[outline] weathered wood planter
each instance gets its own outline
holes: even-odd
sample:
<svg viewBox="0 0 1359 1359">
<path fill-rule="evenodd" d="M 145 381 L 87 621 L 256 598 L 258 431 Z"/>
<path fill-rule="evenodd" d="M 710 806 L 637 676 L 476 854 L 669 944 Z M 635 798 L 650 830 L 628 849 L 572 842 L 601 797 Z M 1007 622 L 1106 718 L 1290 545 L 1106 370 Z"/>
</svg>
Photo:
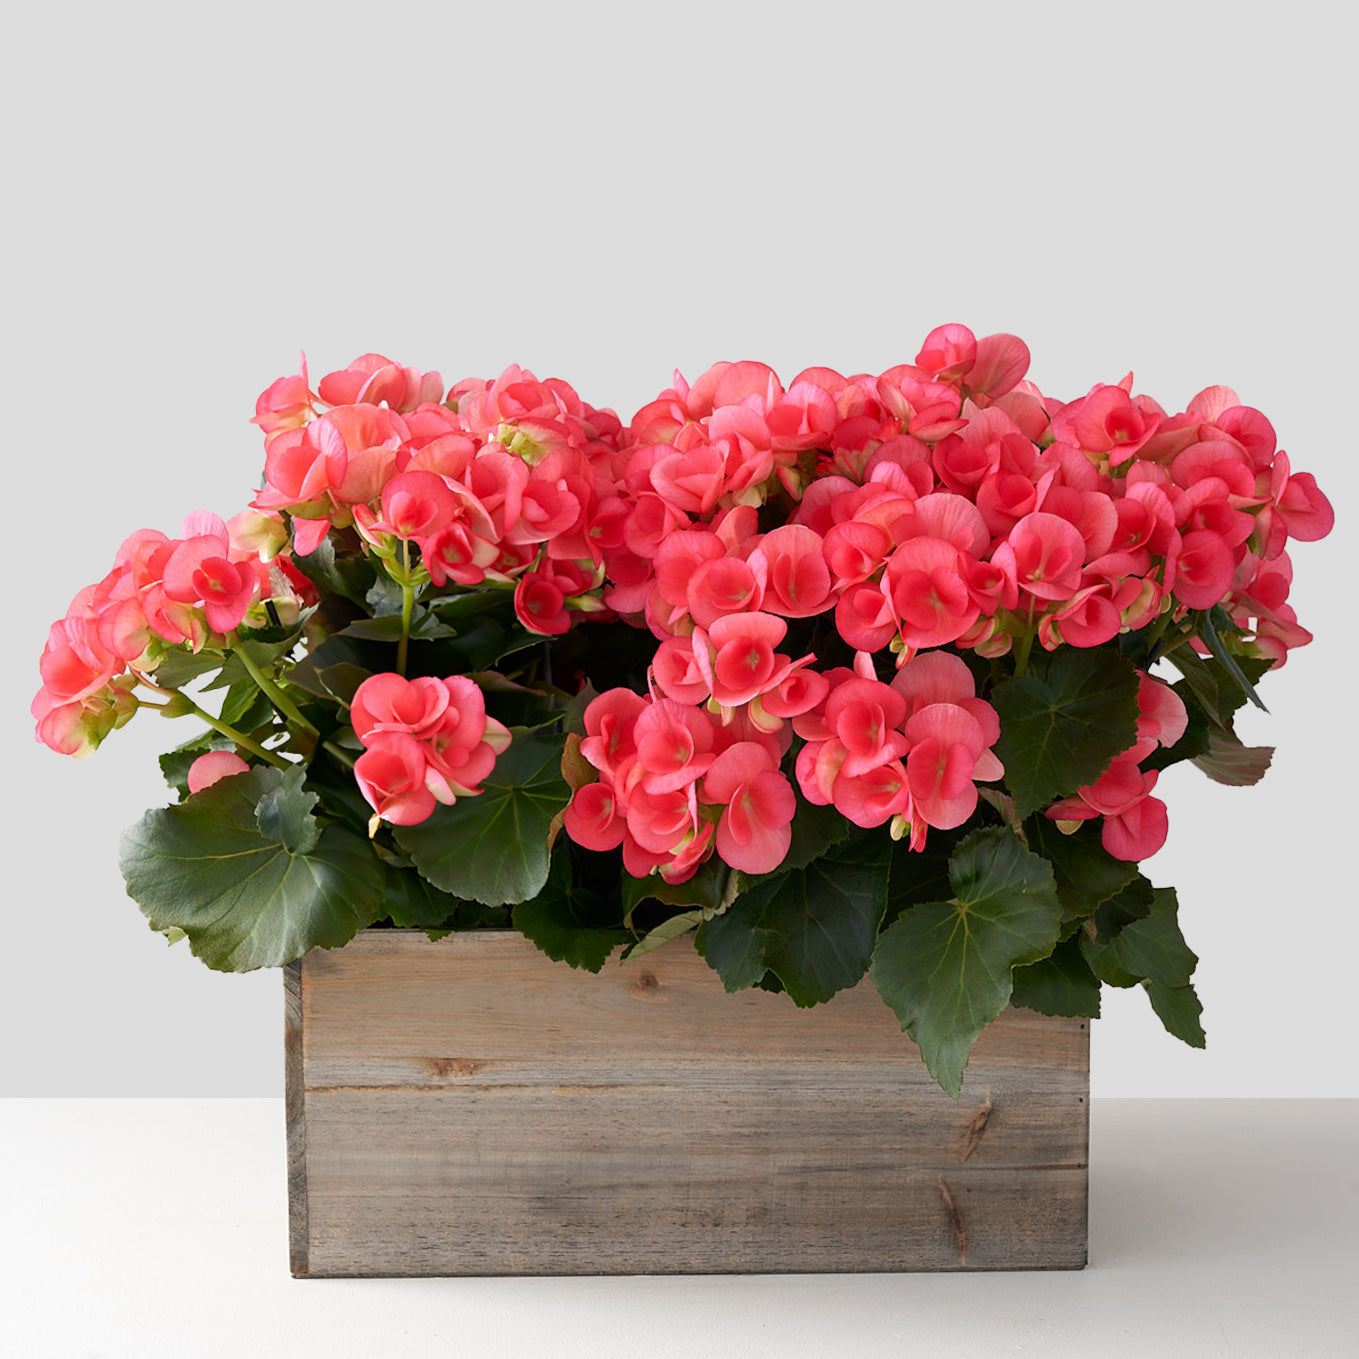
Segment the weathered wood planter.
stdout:
<svg viewBox="0 0 1359 1359">
<path fill-rule="evenodd" d="M 292 1272 L 299 1276 L 470 1275 L 1082 1268 L 1087 1255 L 1088 1023 L 1010 1009 L 980 1038 L 957 1102 L 932 1085 L 916 1051 L 868 981 L 809 1012 L 761 989 L 730 995 L 685 939 L 594 977 L 552 962 L 513 932 L 458 933 L 433 944 L 421 932 L 367 931 L 341 951 L 314 951 L 287 969 L 287 1091 Z"/>
</svg>

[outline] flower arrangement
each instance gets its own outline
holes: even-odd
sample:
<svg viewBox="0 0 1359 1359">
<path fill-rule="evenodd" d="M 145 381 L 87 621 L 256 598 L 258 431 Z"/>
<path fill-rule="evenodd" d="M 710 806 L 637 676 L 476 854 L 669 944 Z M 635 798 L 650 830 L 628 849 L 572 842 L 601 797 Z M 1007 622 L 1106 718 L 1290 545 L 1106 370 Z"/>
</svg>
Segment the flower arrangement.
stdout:
<svg viewBox="0 0 1359 1359">
<path fill-rule="evenodd" d="M 871 376 L 808 368 L 786 385 L 763 363 L 721 363 L 664 391 L 629 422 L 521 369 L 453 384 L 369 353 L 311 387 L 306 365 L 259 396 L 254 421 L 265 437 L 263 487 L 233 520 L 190 514 L 178 539 L 148 528 L 125 540 L 107 577 L 80 592 L 48 637 L 34 709 L 38 738 L 62 754 L 85 755 L 142 709 L 202 719 L 204 730 L 160 760 L 178 802 L 149 813 L 124 836 L 121 870 L 150 924 L 220 970 L 279 965 L 378 923 L 443 931 L 512 925 L 556 960 L 597 971 L 620 945 L 632 956 L 686 933 L 730 990 L 759 985 L 810 1007 L 869 974 L 941 1086 L 956 1094 L 973 1040 L 1010 1003 L 1057 1015 L 1097 1015 L 1101 985 L 1143 986 L 1166 1029 L 1192 1045 L 1204 1042 L 1175 895 L 1139 872 L 1169 832 L 1158 773 L 1186 759 L 1220 782 L 1248 785 L 1264 774 L 1271 751 L 1242 745 L 1232 721 L 1264 673 L 1310 639 L 1289 607 L 1289 541 L 1322 538 L 1334 515 L 1311 475 L 1293 472 L 1268 420 L 1226 388 L 1210 386 L 1173 415 L 1124 380 L 1061 403 L 1025 380 L 1030 354 L 1021 340 L 946 324 L 929 333 L 914 361 Z"/>
</svg>

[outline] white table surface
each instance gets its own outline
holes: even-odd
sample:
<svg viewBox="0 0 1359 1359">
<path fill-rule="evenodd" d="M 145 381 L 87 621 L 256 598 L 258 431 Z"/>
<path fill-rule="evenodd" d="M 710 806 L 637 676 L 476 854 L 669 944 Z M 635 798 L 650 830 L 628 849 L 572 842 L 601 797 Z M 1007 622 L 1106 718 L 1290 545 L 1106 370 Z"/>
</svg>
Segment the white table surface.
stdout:
<svg viewBox="0 0 1359 1359">
<path fill-rule="evenodd" d="M 280 1099 L 88 1100 L 0 1100 L 0 1353 L 19 1359 L 170 1359 L 221 1356 L 509 1356 L 659 1359 L 663 1356 L 997 1356 L 1285 1357 L 1359 1357 L 1359 1101 L 1095 1100 L 1092 1109 L 1090 1265 L 1084 1272 L 920 1275 L 394 1280 L 292 1280 L 288 1273 L 283 1111 Z"/>
</svg>

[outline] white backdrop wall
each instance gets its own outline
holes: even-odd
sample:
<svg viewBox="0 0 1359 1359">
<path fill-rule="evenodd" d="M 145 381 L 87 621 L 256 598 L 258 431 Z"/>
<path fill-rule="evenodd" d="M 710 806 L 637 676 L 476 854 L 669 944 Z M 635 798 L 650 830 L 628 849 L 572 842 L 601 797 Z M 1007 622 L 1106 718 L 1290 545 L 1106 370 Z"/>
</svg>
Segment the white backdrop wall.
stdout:
<svg viewBox="0 0 1359 1359">
<path fill-rule="evenodd" d="M 79 763 L 35 745 L 26 715 L 46 626 L 137 526 L 169 530 L 200 505 L 230 515 L 251 497 L 262 458 L 249 418 L 256 394 L 307 349 L 315 376 L 371 349 L 454 379 L 518 362 L 628 416 L 681 370 L 691 377 L 717 359 L 761 358 L 787 377 L 809 363 L 872 372 L 912 358 L 927 330 L 945 320 L 1024 336 L 1039 386 L 1067 399 L 1124 374 L 1173 410 L 1208 383 L 1228 383 L 1271 417 L 1296 466 L 1316 473 L 1341 513 L 1331 540 L 1298 548 L 1294 603 L 1318 638 L 1264 685 L 1272 715 L 1246 714 L 1246 739 L 1279 746 L 1274 769 L 1256 790 L 1224 789 L 1183 768 L 1165 777 L 1172 840 L 1146 871 L 1179 888 L 1185 933 L 1198 951 L 1209 1051 L 1193 1053 L 1163 1034 L 1140 993 L 1113 994 L 1095 1028 L 1093 1086 L 1098 1095 L 1359 1095 L 1348 1034 L 1357 933 L 1352 859 L 1355 643 L 1348 548 L 1353 544 L 1355 339 L 1353 18 L 1306 2 L 1274 7 L 1109 7 L 617 5 L 465 6 L 445 9 L 149 5 L 29 7 L 7 21 L 3 346 L 10 586 L 6 589 L 3 1095 L 262 1095 L 281 1090 L 281 984 L 277 973 L 220 977 L 148 931 L 115 868 L 119 830 L 166 797 L 153 758 L 189 733 L 145 716 Z"/>
</svg>

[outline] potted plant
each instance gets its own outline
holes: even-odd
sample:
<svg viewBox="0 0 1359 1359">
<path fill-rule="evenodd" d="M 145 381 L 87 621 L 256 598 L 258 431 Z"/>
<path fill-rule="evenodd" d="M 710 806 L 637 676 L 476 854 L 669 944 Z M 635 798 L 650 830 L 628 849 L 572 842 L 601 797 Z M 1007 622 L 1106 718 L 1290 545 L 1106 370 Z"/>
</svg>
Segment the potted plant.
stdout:
<svg viewBox="0 0 1359 1359">
<path fill-rule="evenodd" d="M 1265 416 L 1214 386 L 1172 414 L 1124 380 L 1061 403 L 1031 384 L 1023 341 L 946 324 L 929 333 L 914 361 L 871 376 L 808 368 L 786 385 L 762 363 L 723 363 L 666 389 L 628 422 L 520 369 L 453 384 L 369 353 L 311 385 L 305 364 L 258 397 L 266 460 L 260 490 L 233 520 L 190 514 L 178 538 L 141 529 L 51 629 L 33 710 L 42 742 L 82 756 L 144 708 L 203 727 L 160 762 L 177 800 L 127 831 L 121 869 L 149 923 L 219 970 L 288 967 L 295 1270 L 345 1273 L 620 1268 L 891 1267 L 1084 1262 L 1084 1039 L 1103 985 L 1143 987 L 1165 1028 L 1188 1044 L 1204 1043 L 1175 894 L 1140 873 L 1169 831 L 1157 775 L 1185 759 L 1226 784 L 1256 782 L 1271 754 L 1240 742 L 1232 716 L 1307 634 L 1288 607 L 1290 541 L 1323 537 L 1334 516 L 1310 474 L 1294 473 Z M 769 1171 L 775 1126 L 816 1141 L 785 1094 L 816 1087 L 851 1141 L 904 1116 L 908 1130 L 893 1201 L 914 1206 L 865 1226 L 867 1245 L 846 1247 L 841 1228 L 882 1199 L 882 1168 L 802 1170 L 795 1193 Z M 589 1158 L 645 1196 L 699 1141 L 730 1152 L 695 1217 L 688 1188 L 667 1198 L 650 1255 L 633 1226 L 597 1247 L 599 1221 L 564 1186 Z M 1070 1193 L 1020 1171 L 1049 1163 L 1031 1142 L 986 1168 L 982 1133 L 1045 1121 L 1064 1142 Z M 636 1122 L 607 1129 L 609 1103 L 543 1111 L 542 1091 L 626 1087 L 651 1160 L 616 1160 Z M 401 1128 L 415 1165 L 401 1203 L 416 1246 L 376 1259 L 394 1192 L 381 1149 Z M 1048 1232 L 1027 1231 L 979 1257 L 979 1222 L 1023 1219 L 1049 1203 Z M 785 1226 L 801 1212 L 806 1250 L 760 1254 L 758 1218 Z M 758 1087 L 766 1118 L 727 1137 L 731 1090 Z M 843 1040 L 788 1026 L 825 1001 L 847 1027 Z M 515 1170 L 484 1148 L 531 1126 Z M 523 1028 L 533 1079 L 513 1060 L 496 1046 Z M 437 1036 L 421 1017 L 451 1006 L 453 1036 Z M 729 1222 L 733 1184 L 762 1187 Z M 784 1054 L 772 1074 L 757 1044 L 767 1033 Z M 689 1248 L 718 1227 L 730 1251 Z M 532 1091 L 514 1111 L 494 1106 L 512 1088 Z M 592 979 L 608 963 L 625 990 Z M 816 1197 L 835 1170 L 835 1206 Z"/>
</svg>

